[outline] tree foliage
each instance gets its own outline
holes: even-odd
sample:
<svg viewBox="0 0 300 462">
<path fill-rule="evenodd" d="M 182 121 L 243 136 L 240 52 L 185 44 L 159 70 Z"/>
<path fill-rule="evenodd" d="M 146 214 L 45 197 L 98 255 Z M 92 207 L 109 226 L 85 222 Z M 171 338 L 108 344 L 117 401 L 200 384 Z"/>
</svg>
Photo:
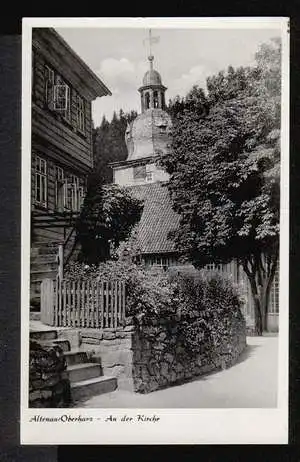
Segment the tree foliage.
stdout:
<svg viewBox="0 0 300 462">
<path fill-rule="evenodd" d="M 118 247 L 119 243 L 127 238 L 140 217 L 142 209 L 142 202 L 132 197 L 126 188 L 115 185 L 102 185 L 98 183 L 90 187 L 84 202 L 82 210 L 76 224 L 77 241 L 81 243 L 81 249 L 80 260 L 88 264 L 97 264 L 110 258 L 111 253 L 115 247 Z"/>
<path fill-rule="evenodd" d="M 177 246 L 198 268 L 212 261 L 225 263 L 235 259 L 242 265 L 249 279 L 255 303 L 256 325 L 257 332 L 261 333 L 266 323 L 268 299 L 278 260 L 279 225 L 280 110 L 280 41 L 276 40 L 262 46 L 256 54 L 256 66 L 236 69 L 229 67 L 227 72 L 221 72 L 207 80 L 207 93 L 195 86 L 185 98 L 173 100 L 169 109 L 174 118 L 172 152 L 161 160 L 170 175 L 169 187 L 175 210 L 181 215 L 181 226 L 172 233 Z"/>
<path fill-rule="evenodd" d="M 128 154 L 125 142 L 125 133 L 127 124 L 131 122 L 137 115 L 136 111 L 132 111 L 128 113 L 124 113 L 124 111 L 120 109 L 118 116 L 115 111 L 111 122 L 107 121 L 104 115 L 100 126 L 93 130 L 94 169 L 90 178 L 90 183 L 95 183 L 99 182 L 105 184 L 111 183 L 113 180 L 113 173 L 109 163 L 125 160 Z"/>
</svg>

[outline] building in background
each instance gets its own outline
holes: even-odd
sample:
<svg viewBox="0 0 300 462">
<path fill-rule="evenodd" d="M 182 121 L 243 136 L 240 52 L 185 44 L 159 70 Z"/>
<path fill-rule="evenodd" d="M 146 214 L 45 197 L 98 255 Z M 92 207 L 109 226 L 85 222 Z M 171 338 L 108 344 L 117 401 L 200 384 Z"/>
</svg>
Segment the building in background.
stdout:
<svg viewBox="0 0 300 462">
<path fill-rule="evenodd" d="M 161 75 L 152 67 L 154 58 L 150 54 L 149 59 L 150 67 L 144 76 L 142 85 L 139 89 L 141 96 L 141 114 L 126 128 L 126 143 L 129 155 L 125 161 L 112 163 L 114 183 L 128 187 L 135 197 L 144 201 L 144 206 L 141 218 L 136 230 L 136 245 L 140 253 L 140 260 L 148 267 L 159 267 L 165 270 L 172 266 L 177 267 L 182 266 L 179 260 L 180 256 L 169 234 L 180 225 L 180 217 L 173 209 L 167 186 L 169 175 L 156 164 L 159 156 L 167 153 L 170 146 L 172 121 L 169 115 L 165 110 L 165 92 L 167 88 L 162 83 Z M 246 302 L 244 306 L 244 314 L 249 329 L 254 328 L 254 305 L 249 282 L 247 276 L 234 260 L 231 264 L 221 265 L 216 265 L 212 263 L 206 266 L 207 270 L 220 272 L 232 278 L 234 282 L 244 287 Z M 278 331 L 279 292 L 278 287 L 278 271 L 274 280 L 269 303 L 268 330 L 273 331 Z"/>
<path fill-rule="evenodd" d="M 93 166 L 92 139 L 92 121 L 91 104 L 96 98 L 112 94 L 105 85 L 70 47 L 54 29 L 46 28 L 37 28 L 32 30 L 32 155 L 31 178 L 31 299 L 38 299 L 40 282 L 47 277 L 53 277 L 57 274 L 59 261 L 66 259 L 74 241 L 74 220 L 80 210 L 86 191 L 87 177 Z"/>
</svg>

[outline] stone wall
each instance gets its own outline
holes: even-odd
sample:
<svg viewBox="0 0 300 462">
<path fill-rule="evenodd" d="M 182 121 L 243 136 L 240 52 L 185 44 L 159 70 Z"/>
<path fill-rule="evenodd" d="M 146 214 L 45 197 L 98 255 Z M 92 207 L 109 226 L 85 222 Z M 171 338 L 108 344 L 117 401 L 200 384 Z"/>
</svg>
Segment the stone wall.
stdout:
<svg viewBox="0 0 300 462">
<path fill-rule="evenodd" d="M 29 382 L 29 407 L 34 408 L 48 408 L 67 407 L 70 403 L 70 386 L 66 370 L 67 365 L 61 348 L 55 344 L 42 345 L 35 341 L 30 340 L 30 347 Z"/>
<path fill-rule="evenodd" d="M 175 333 L 162 326 L 139 329 L 129 326 L 123 328 L 100 331 L 89 329 L 81 332 L 83 346 L 90 350 L 91 357 L 96 361 L 101 363 L 104 375 L 116 376 L 118 380 L 118 388 L 143 393 L 147 393 L 174 384 L 186 381 L 214 370 L 229 367 L 235 363 L 246 346 L 246 330 L 245 321 L 236 318 L 232 323 L 230 336 L 227 336 L 219 347 L 214 349 L 208 343 L 201 346 L 197 354 L 191 354 L 179 343 Z"/>
<path fill-rule="evenodd" d="M 89 360 L 94 361 L 101 364 L 103 375 L 108 376 L 115 376 L 118 380 L 118 388 L 136 392 L 133 379 L 134 363 L 135 338 L 136 334 L 133 326 L 127 326 L 123 328 L 111 329 L 108 328 L 101 331 L 98 329 L 85 329 L 81 331 L 82 348 L 89 351 Z"/>
</svg>

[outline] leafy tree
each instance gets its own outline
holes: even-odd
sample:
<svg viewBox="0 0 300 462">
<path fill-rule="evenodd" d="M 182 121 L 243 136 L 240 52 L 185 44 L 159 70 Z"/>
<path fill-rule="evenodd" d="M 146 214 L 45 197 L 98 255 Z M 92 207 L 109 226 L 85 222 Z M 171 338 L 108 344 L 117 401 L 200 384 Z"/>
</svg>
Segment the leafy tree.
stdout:
<svg viewBox="0 0 300 462">
<path fill-rule="evenodd" d="M 230 66 L 227 72 L 221 72 L 207 80 L 207 95 L 197 87 L 180 101 L 175 101 L 172 108 L 174 114 L 172 152 L 160 160 L 170 174 L 169 188 L 175 209 L 181 216 L 181 226 L 172 233 L 177 246 L 198 268 L 210 262 L 225 263 L 235 259 L 243 268 L 249 279 L 254 300 L 256 332 L 261 334 L 266 325 L 269 295 L 278 262 L 279 230 L 280 101 L 280 42 L 275 40 L 260 48 L 256 56 L 257 64 L 254 68 L 240 68 L 235 70 Z"/>
<path fill-rule="evenodd" d="M 79 260 L 91 265 L 104 261 L 110 258 L 113 248 L 118 247 L 119 243 L 127 238 L 140 217 L 142 209 L 142 203 L 138 200 L 132 197 L 126 188 L 115 185 L 103 185 L 95 182 L 89 189 L 83 205 L 82 210 L 76 224 L 76 230 L 77 240 L 81 245 L 81 252 Z"/>
</svg>

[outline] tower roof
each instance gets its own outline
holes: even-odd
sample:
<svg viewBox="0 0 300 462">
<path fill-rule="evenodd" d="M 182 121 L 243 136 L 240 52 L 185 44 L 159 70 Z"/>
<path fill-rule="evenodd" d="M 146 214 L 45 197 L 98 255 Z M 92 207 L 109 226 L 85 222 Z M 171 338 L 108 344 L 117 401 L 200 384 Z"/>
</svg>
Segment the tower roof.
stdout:
<svg viewBox="0 0 300 462">
<path fill-rule="evenodd" d="M 155 155 L 157 152 L 164 153 L 168 151 L 168 146 L 171 142 L 170 135 L 172 124 L 171 118 L 167 112 L 159 108 L 151 108 L 135 118 L 127 128 L 125 137 L 128 152 L 128 156 L 127 160 L 133 160 L 145 158 Z"/>
<path fill-rule="evenodd" d="M 150 65 L 150 69 L 144 74 L 143 81 L 143 86 L 140 88 L 151 86 L 159 86 L 163 87 L 161 77 L 158 71 L 156 71 L 153 67 L 154 55 L 149 55 L 148 58 Z"/>
<path fill-rule="evenodd" d="M 159 72 L 153 69 L 149 69 L 145 74 L 143 78 L 143 86 L 162 85 L 161 78 Z"/>
</svg>

